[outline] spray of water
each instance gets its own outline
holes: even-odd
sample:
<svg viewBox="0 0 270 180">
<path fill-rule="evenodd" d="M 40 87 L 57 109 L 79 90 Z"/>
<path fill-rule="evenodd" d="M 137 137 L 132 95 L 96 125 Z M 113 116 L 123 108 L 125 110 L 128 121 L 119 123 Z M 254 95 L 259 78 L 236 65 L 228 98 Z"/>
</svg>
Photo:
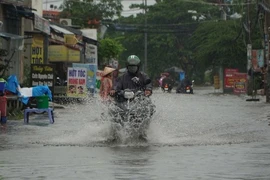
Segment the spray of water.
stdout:
<svg viewBox="0 0 270 180">
<path fill-rule="evenodd" d="M 157 91 L 156 95 L 151 97 L 152 101 L 156 106 L 156 111 L 152 117 L 146 132 L 147 137 L 147 141 L 140 141 L 133 138 L 128 133 L 130 129 L 126 126 L 127 128 L 121 129 L 117 132 L 121 140 L 117 142 L 113 141 L 114 135 L 112 128 L 112 119 L 109 113 L 109 109 L 107 105 L 101 102 L 98 96 L 81 105 L 77 104 L 72 105 L 62 110 L 55 110 L 56 120 L 54 125 L 40 126 L 33 123 L 37 120 L 30 120 L 31 124 L 27 126 L 22 126 L 21 129 L 27 129 L 27 131 L 23 131 L 23 135 L 29 137 L 28 141 L 40 144 L 58 146 L 58 145 L 69 146 L 139 146 L 143 145 L 160 146 L 184 146 L 234 144 L 257 141 L 260 137 L 260 128 L 255 129 L 258 124 L 263 121 L 268 121 L 268 117 L 264 114 L 262 116 L 252 115 L 260 109 L 255 109 L 249 105 L 243 106 L 243 111 L 239 107 L 235 108 L 234 104 L 239 104 L 236 98 L 228 98 L 227 103 L 220 104 L 222 97 L 196 96 L 196 94 L 192 96 L 187 96 L 183 95 L 175 96 L 171 94 L 159 93 Z M 224 106 L 229 109 L 227 113 L 224 113 Z M 249 123 L 256 121 L 255 127 Z M 194 102 L 196 102 L 196 111 L 194 111 Z M 209 113 L 212 109 L 216 109 L 213 113 Z M 237 118 L 241 116 L 244 120 Z M 37 137 L 31 135 L 36 133 Z"/>
<path fill-rule="evenodd" d="M 73 114 L 69 114 L 67 118 L 70 119 L 76 118 L 80 125 L 74 123 L 74 128 L 68 130 L 47 142 L 47 144 L 56 145 L 76 145 L 81 146 L 114 145 L 123 146 L 121 145 L 131 146 L 135 145 L 156 144 L 172 144 L 177 141 L 173 134 L 169 133 L 172 129 L 167 129 L 164 125 L 164 121 L 168 121 L 166 118 L 168 111 L 163 111 L 164 107 L 157 107 L 153 116 L 152 117 L 148 114 L 143 113 L 143 110 L 149 112 L 150 112 L 147 102 L 136 104 L 139 109 L 137 113 L 138 116 L 147 116 L 143 118 L 152 118 L 150 120 L 149 127 L 146 129 L 147 141 L 136 138 L 134 138 L 134 134 L 131 133 L 133 125 L 128 123 L 123 127 L 118 124 L 117 135 L 119 137 L 118 141 L 114 141 L 115 136 L 115 132 L 112 127 L 115 125 L 112 121 L 112 117 L 110 113 L 110 108 L 117 108 L 110 104 L 103 103 L 99 97 L 94 98 L 96 99 L 87 102 L 84 106 L 76 107 L 72 107 L 74 111 L 84 116 L 77 117 L 73 117 Z M 65 127 L 70 129 L 70 123 Z M 119 113 L 117 118 L 120 118 Z"/>
<path fill-rule="evenodd" d="M 141 141 L 133 137 L 130 133 L 132 129 L 132 124 L 124 126 L 126 128 L 119 128 L 117 132 L 120 141 L 116 142 L 113 140 L 115 136 L 114 132 L 112 129 L 113 124 L 108 105 L 103 103 L 98 96 L 82 105 L 77 104 L 71 107 L 70 106 L 70 111 L 65 109 L 62 113 L 56 114 L 57 120 L 53 126 L 49 126 L 46 130 L 41 126 L 38 131 L 49 131 L 52 136 L 46 140 L 41 140 L 42 144 L 55 145 L 95 146 L 134 146 L 143 145 L 172 146 L 214 145 L 220 144 L 239 143 L 254 139 L 253 137 L 234 133 L 234 127 L 227 128 L 226 121 L 217 119 L 223 117 L 219 116 L 211 117 L 208 109 L 215 105 L 205 101 L 204 97 L 188 96 L 174 96 L 171 94 L 164 94 L 163 92 L 161 97 L 157 92 L 157 96 L 152 97 L 152 101 L 156 106 L 156 111 L 152 117 L 146 132 L 147 137 L 147 141 Z M 200 116 L 190 116 L 192 107 L 191 98 L 196 98 L 196 105 L 200 108 L 195 112 Z M 146 108 L 145 104 L 137 106 L 140 108 L 138 116 L 143 115 L 142 110 Z M 212 101 L 216 101 L 216 98 L 212 98 Z M 219 111 L 217 107 L 215 111 Z M 240 131 L 238 127 L 236 131 Z M 248 137 L 246 141 L 245 137 Z M 234 123 L 233 125 L 238 125 Z"/>
</svg>

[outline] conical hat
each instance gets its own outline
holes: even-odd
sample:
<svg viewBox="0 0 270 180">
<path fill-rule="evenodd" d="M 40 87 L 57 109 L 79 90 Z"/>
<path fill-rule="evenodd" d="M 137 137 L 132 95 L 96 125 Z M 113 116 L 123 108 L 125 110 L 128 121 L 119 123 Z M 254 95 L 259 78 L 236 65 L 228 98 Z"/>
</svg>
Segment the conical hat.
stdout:
<svg viewBox="0 0 270 180">
<path fill-rule="evenodd" d="M 114 68 L 106 67 L 105 67 L 103 71 L 102 75 L 105 76 L 114 71 L 116 70 Z"/>
</svg>

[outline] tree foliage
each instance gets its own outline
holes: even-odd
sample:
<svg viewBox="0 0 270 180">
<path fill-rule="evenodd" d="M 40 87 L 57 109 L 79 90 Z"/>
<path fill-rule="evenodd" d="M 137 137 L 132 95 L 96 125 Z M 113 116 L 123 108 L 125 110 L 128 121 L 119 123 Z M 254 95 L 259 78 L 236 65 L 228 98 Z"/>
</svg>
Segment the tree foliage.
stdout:
<svg viewBox="0 0 270 180">
<path fill-rule="evenodd" d="M 211 69 L 215 74 L 215 68 L 220 67 L 234 68 L 238 68 L 242 72 L 246 72 L 247 62 L 246 51 L 246 47 L 248 43 L 252 43 L 253 48 L 258 49 L 262 49 L 262 45 L 263 33 L 261 32 L 263 28 L 260 24 L 256 7 L 258 7 L 254 4 L 249 7 L 250 10 L 244 14 L 243 18 L 237 20 L 233 19 L 208 22 L 201 23 L 192 36 L 190 40 L 191 46 L 192 51 L 193 49 L 193 55 L 197 65 L 196 68 L 196 72 L 201 75 L 203 75 L 204 71 Z M 245 25 L 250 24 L 250 29 L 246 29 Z M 243 10 L 247 9 L 247 7 Z"/>
<path fill-rule="evenodd" d="M 192 16 L 211 15 L 213 20 L 218 14 L 217 8 L 213 8 L 213 6 L 205 5 L 204 4 L 199 6 L 197 3 L 191 3 L 186 1 L 176 0 L 165 0 L 148 7 L 146 15 L 142 14 L 138 14 L 136 17 L 132 16 L 128 17 L 121 17 L 113 24 L 110 32 L 112 33 L 112 30 L 122 32 L 122 34 L 117 34 L 124 37 L 121 42 L 127 49 L 121 57 L 124 59 L 131 54 L 136 54 L 145 62 L 144 54 L 145 42 L 144 33 L 147 32 L 147 68 L 149 74 L 153 77 L 157 76 L 167 68 L 174 66 L 182 67 L 186 71 L 191 71 L 194 65 L 192 57 L 192 52 L 189 48 L 189 39 L 192 35 L 192 34 L 201 22 L 192 20 Z M 187 10 L 195 10 L 200 13 L 194 14 L 189 14 Z M 141 5 L 132 6 L 135 8 L 145 8 L 142 3 Z M 145 17 L 147 20 L 147 25 L 145 25 Z M 114 36 L 115 32 L 113 32 Z"/>
<path fill-rule="evenodd" d="M 63 13 L 69 14 L 69 17 L 73 18 L 77 24 L 82 24 L 87 27 L 87 21 L 93 17 L 102 20 L 102 24 L 107 26 L 108 30 L 105 37 L 113 39 L 123 46 L 125 50 L 116 46 L 111 46 L 111 42 L 106 40 L 100 42 L 99 53 L 100 59 L 107 60 L 113 56 L 119 59 L 120 64 L 124 65 L 126 58 L 133 53 L 139 56 L 144 66 L 146 61 L 145 56 L 145 33 L 147 33 L 147 73 L 152 77 L 156 77 L 167 68 L 174 66 L 180 67 L 188 74 L 202 77 L 205 71 L 220 66 L 238 68 L 243 71 L 246 69 L 246 44 L 251 42 L 253 47 L 262 48 L 261 44 L 263 35 L 262 30 L 262 21 L 258 21 L 259 13 L 255 2 L 248 6 L 243 4 L 245 0 L 233 0 L 234 6 L 226 6 L 218 4 L 212 5 L 217 2 L 214 0 L 194 0 L 190 1 L 184 0 L 160 0 L 155 4 L 151 6 L 145 7 L 143 3 L 130 6 L 133 8 L 145 9 L 146 13 L 140 13 L 135 16 L 113 18 L 121 12 L 120 0 L 115 1 L 111 0 L 102 0 L 95 4 L 88 0 L 84 0 L 79 3 L 75 1 L 66 0 Z M 230 19 L 230 15 L 237 12 L 243 16 L 241 19 Z M 248 32 L 244 25 L 250 24 L 250 31 Z M 108 47 L 117 47 L 114 52 Z M 226 21 L 222 14 L 226 13 Z"/>
<path fill-rule="evenodd" d="M 105 19 L 112 19 L 118 16 L 120 16 L 122 9 L 122 7 L 121 0 L 101 0 L 96 3 L 92 0 L 84 0 L 80 1 L 72 0 L 64 0 L 63 4 L 59 7 L 63 10 L 60 14 L 60 17 L 64 18 L 68 18 L 72 19 L 73 24 L 82 27 L 92 27 L 97 28 L 101 21 Z"/>
<path fill-rule="evenodd" d="M 191 39 L 191 47 L 194 49 L 194 57 L 198 63 L 199 61 L 200 69 L 202 65 L 206 68 L 220 66 L 233 67 L 239 67 L 245 65 L 246 55 L 246 49 L 243 42 L 243 38 L 239 38 L 239 34 L 242 31 L 240 21 L 231 20 L 231 21 L 207 22 L 200 25 L 193 35 Z"/>
<path fill-rule="evenodd" d="M 144 33 L 147 32 L 147 57 L 148 73 L 153 77 L 157 76 L 165 69 L 172 66 L 177 66 L 182 68 L 187 74 L 197 76 L 203 81 L 204 71 L 220 66 L 238 68 L 242 71 L 246 71 L 246 46 L 250 38 L 254 47 L 261 48 L 262 34 L 260 24 L 257 20 L 258 14 L 256 4 L 252 3 L 249 7 L 243 5 L 244 1 L 234 1 L 234 6 L 220 6 L 219 4 L 213 5 L 216 1 L 211 1 L 195 0 L 191 1 L 181 0 L 162 0 L 152 6 L 146 7 L 142 4 L 130 6 L 135 8 L 139 8 L 147 10 L 146 15 L 142 13 L 136 16 L 124 17 L 120 18 L 110 25 L 111 26 L 109 36 L 122 37 L 121 42 L 127 50 L 122 54 L 121 58 L 124 59 L 131 54 L 137 54 L 145 63 L 144 54 Z M 251 33 L 249 33 L 243 28 L 243 24 L 251 21 Z M 244 16 L 240 19 L 231 19 L 229 16 L 236 12 Z M 226 21 L 222 14 L 226 12 Z M 145 25 L 145 19 L 147 19 L 147 25 Z"/>
<path fill-rule="evenodd" d="M 100 40 L 98 49 L 98 55 L 99 63 L 102 64 L 108 64 L 110 59 L 118 59 L 120 54 L 125 50 L 123 46 L 117 40 L 109 38 L 105 38 L 105 39 Z"/>
</svg>

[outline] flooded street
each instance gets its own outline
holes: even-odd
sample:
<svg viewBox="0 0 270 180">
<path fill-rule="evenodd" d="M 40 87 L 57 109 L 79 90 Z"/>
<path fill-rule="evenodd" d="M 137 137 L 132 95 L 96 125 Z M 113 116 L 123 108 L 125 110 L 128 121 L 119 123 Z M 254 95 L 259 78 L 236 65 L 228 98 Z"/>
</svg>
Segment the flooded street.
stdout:
<svg viewBox="0 0 270 180">
<path fill-rule="evenodd" d="M 214 90 L 210 87 L 198 88 L 194 87 L 194 95 L 184 94 L 166 93 L 156 90 L 151 98 L 156 106 L 156 112 L 152 120 L 148 134 L 148 142 L 105 143 L 110 136 L 110 124 L 106 121 L 102 121 L 100 117 L 103 107 L 96 98 L 85 104 L 78 105 L 74 104 L 64 109 L 55 109 L 55 124 L 50 124 L 46 114 L 30 116 L 29 125 L 24 125 L 23 120 L 15 121 L 8 120 L 7 129 L 1 129 L 0 140 L 0 179 L 55 179 L 95 179 L 99 180 L 130 179 L 150 180 L 154 179 L 207 180 L 229 179 L 238 180 L 268 180 L 270 176 L 270 129 L 268 125 L 270 117 L 269 105 L 262 96 L 259 102 L 250 102 L 245 100 L 251 97 L 243 96 L 213 94 Z"/>
</svg>

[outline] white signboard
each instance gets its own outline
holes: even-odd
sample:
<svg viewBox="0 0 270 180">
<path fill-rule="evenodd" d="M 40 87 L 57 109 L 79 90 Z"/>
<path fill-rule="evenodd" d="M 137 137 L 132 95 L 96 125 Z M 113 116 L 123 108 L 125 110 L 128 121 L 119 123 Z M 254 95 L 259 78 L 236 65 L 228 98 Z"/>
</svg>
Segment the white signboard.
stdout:
<svg viewBox="0 0 270 180">
<path fill-rule="evenodd" d="M 87 69 L 85 68 L 75 67 L 73 68 L 68 68 L 67 77 L 68 82 L 67 83 L 67 96 L 70 97 L 86 97 L 87 93 L 86 82 L 87 84 Z"/>
<path fill-rule="evenodd" d="M 85 63 L 97 65 L 97 46 L 92 44 L 86 43 L 85 48 Z"/>
</svg>

